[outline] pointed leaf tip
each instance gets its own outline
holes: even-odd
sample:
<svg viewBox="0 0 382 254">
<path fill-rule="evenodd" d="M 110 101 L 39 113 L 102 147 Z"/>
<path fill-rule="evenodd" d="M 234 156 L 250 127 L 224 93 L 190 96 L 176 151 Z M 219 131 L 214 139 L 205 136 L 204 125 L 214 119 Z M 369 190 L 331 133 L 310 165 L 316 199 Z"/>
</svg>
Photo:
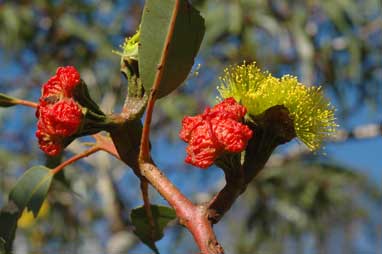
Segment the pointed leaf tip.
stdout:
<svg viewBox="0 0 382 254">
<path fill-rule="evenodd" d="M 16 105 L 15 101 L 16 99 L 7 95 L 6 95 L 2 93 L 0 93 L 0 107 L 10 107 Z"/>
<path fill-rule="evenodd" d="M 153 232 L 147 218 L 145 209 L 143 206 L 133 209 L 131 213 L 131 217 L 132 223 L 135 228 L 135 233 L 142 242 L 152 249 L 155 253 L 159 253 L 154 243 L 159 240 L 163 237 L 163 232 L 168 223 L 176 218 L 175 212 L 172 208 L 164 206 L 155 205 L 151 205 L 151 209 L 152 213 L 155 223 L 155 228 Z"/>
</svg>

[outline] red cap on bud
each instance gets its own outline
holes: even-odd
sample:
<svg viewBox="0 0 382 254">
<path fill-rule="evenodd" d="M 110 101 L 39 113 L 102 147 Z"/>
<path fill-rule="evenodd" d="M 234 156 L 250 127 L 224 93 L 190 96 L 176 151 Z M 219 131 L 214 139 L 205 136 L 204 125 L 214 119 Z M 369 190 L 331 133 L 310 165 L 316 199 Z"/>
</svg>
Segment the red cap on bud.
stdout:
<svg viewBox="0 0 382 254">
<path fill-rule="evenodd" d="M 228 152 L 233 153 L 241 152 L 246 148 L 248 140 L 252 137 L 253 133 L 249 127 L 239 122 L 244 116 L 246 113 L 246 109 L 232 98 L 228 98 L 211 108 L 207 108 L 202 114 L 193 117 L 185 116 L 182 122 L 182 128 L 179 134 L 180 138 L 189 144 L 186 149 L 187 155 L 185 162 L 201 168 L 206 168 L 212 165 L 217 158 L 224 153 Z"/>
<path fill-rule="evenodd" d="M 76 69 L 71 66 L 57 68 L 56 74 L 47 81 L 43 86 L 39 105 L 36 112 L 36 116 L 39 120 L 37 126 L 36 136 L 38 139 L 39 145 L 42 150 L 49 155 L 57 155 L 62 151 L 64 139 L 76 133 L 80 128 L 83 118 L 82 108 L 72 97 L 72 91 L 80 82 L 80 75 Z"/>
</svg>

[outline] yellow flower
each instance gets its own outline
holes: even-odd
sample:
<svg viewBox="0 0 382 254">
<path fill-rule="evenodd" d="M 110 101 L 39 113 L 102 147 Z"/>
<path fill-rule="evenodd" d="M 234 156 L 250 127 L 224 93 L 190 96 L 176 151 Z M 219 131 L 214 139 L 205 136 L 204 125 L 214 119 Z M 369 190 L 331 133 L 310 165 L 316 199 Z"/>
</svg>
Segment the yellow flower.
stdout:
<svg viewBox="0 0 382 254">
<path fill-rule="evenodd" d="M 128 60 L 126 59 L 138 60 L 138 47 L 140 35 L 140 30 L 139 30 L 131 37 L 125 38 L 124 44 L 120 46 L 122 50 L 122 52 L 118 51 L 113 51 L 113 53 L 114 53 L 121 56 L 122 58 Z"/>
<path fill-rule="evenodd" d="M 247 108 L 249 116 L 257 116 L 273 106 L 282 105 L 288 109 L 290 116 L 294 123 L 294 127 L 297 137 L 312 151 L 321 147 L 323 140 L 328 138 L 334 134 L 338 125 L 335 122 L 334 109 L 329 102 L 324 96 L 321 87 L 308 87 L 298 82 L 297 78 L 289 75 L 286 75 L 281 78 L 277 78 L 266 72 L 262 72 L 254 63 L 247 65 L 244 63 L 243 65 L 227 68 L 223 77 L 220 78 L 221 84 L 218 88 L 219 93 L 223 99 L 232 97 L 238 102 Z"/>
</svg>

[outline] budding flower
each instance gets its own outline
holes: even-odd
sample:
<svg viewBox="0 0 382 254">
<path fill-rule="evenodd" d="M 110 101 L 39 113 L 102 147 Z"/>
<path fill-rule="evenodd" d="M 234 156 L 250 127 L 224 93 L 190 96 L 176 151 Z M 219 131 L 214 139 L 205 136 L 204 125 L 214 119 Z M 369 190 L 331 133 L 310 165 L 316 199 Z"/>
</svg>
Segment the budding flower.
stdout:
<svg viewBox="0 0 382 254">
<path fill-rule="evenodd" d="M 52 105 L 48 105 L 44 107 L 40 107 L 39 114 L 38 116 L 39 120 L 37 126 L 36 136 L 37 136 L 40 148 L 46 153 L 51 156 L 59 154 L 62 150 L 65 142 L 65 138 L 67 138 L 76 133 L 79 129 L 81 125 L 83 117 L 82 111 L 80 106 L 72 99 L 65 99 Z"/>
<path fill-rule="evenodd" d="M 293 120 L 295 133 L 300 140 L 312 151 L 321 147 L 323 140 L 333 135 L 337 127 L 335 122 L 334 109 L 324 96 L 320 87 L 307 87 L 298 82 L 297 78 L 292 76 L 287 75 L 277 79 L 266 72 L 263 72 L 253 64 L 243 65 L 230 68 L 225 70 L 225 74 L 221 79 L 221 85 L 217 88 L 222 98 L 232 97 L 247 109 L 250 116 L 258 116 L 273 106 L 282 105 L 288 109 L 289 113 L 289 117 Z"/>
<path fill-rule="evenodd" d="M 73 91 L 80 82 L 80 76 L 76 69 L 71 66 L 57 68 L 56 74 L 47 81 L 42 88 L 42 94 L 39 105 L 36 112 L 36 116 L 38 119 L 36 135 L 41 149 L 46 153 L 51 156 L 59 154 L 62 150 L 66 139 L 67 138 L 77 133 L 81 126 L 84 117 L 81 106 L 72 98 Z"/>
<path fill-rule="evenodd" d="M 72 98 L 66 98 L 56 103 L 48 105 L 40 108 L 38 117 L 39 119 L 38 126 L 40 126 L 47 132 L 56 135 L 65 137 L 69 137 L 77 132 L 81 124 L 83 116 L 81 108 Z"/>
<path fill-rule="evenodd" d="M 212 165 L 216 159 L 225 153 L 238 153 L 242 151 L 246 148 L 248 140 L 252 137 L 253 131 L 248 127 L 240 122 L 246 113 L 246 109 L 235 101 L 232 97 L 227 99 L 216 105 L 212 108 L 207 108 L 202 114 L 193 117 L 185 116 L 182 122 L 182 128 L 179 134 L 180 138 L 189 144 L 186 149 L 187 155 L 185 162 L 201 168 L 206 168 Z"/>
<path fill-rule="evenodd" d="M 50 97 L 54 96 L 60 99 L 64 97 L 72 97 L 72 93 L 74 89 L 80 82 L 80 75 L 76 69 L 72 66 L 67 66 L 65 67 L 59 67 L 56 72 L 56 74 L 52 77 L 43 85 L 42 90 L 42 96 L 40 100 L 45 100 Z"/>
</svg>

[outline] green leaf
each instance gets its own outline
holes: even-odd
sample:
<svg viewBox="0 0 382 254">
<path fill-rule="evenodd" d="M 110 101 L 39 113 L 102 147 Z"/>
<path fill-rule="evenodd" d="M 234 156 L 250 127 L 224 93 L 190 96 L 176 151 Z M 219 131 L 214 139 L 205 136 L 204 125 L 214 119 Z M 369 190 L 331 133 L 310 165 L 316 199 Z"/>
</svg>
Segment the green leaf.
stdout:
<svg viewBox="0 0 382 254">
<path fill-rule="evenodd" d="M 199 49 L 205 31 L 204 20 L 200 15 L 198 11 L 185 0 L 169 0 L 165 1 L 151 0 L 147 0 L 143 13 L 141 26 L 141 30 L 139 52 L 139 69 L 144 88 L 148 91 L 152 88 L 157 89 L 157 97 L 160 98 L 165 96 L 177 88 L 186 78 L 194 62 L 194 59 Z"/>
<path fill-rule="evenodd" d="M 175 211 L 171 208 L 165 206 L 151 205 L 151 209 L 153 217 L 155 222 L 155 226 L 154 231 L 151 227 L 147 218 L 145 210 L 143 206 L 133 209 L 131 213 L 131 217 L 132 223 L 135 228 L 135 233 L 141 240 L 144 243 L 157 253 L 159 253 L 155 245 L 155 241 L 160 240 L 163 236 L 163 231 L 169 222 L 175 219 L 176 217 Z"/>
<path fill-rule="evenodd" d="M 12 249 L 12 245 L 17 227 L 17 222 L 25 208 L 33 213 L 34 217 L 36 217 L 43 202 L 46 196 L 52 181 L 53 175 L 48 167 L 41 166 L 35 166 L 26 171 L 17 182 L 9 194 L 8 204 L 0 210 L 0 251 L 3 247 L 5 253 L 9 253 Z"/>
<path fill-rule="evenodd" d="M 0 107 L 10 107 L 16 105 L 15 101 L 16 99 L 1 93 L 0 94 Z"/>
</svg>

